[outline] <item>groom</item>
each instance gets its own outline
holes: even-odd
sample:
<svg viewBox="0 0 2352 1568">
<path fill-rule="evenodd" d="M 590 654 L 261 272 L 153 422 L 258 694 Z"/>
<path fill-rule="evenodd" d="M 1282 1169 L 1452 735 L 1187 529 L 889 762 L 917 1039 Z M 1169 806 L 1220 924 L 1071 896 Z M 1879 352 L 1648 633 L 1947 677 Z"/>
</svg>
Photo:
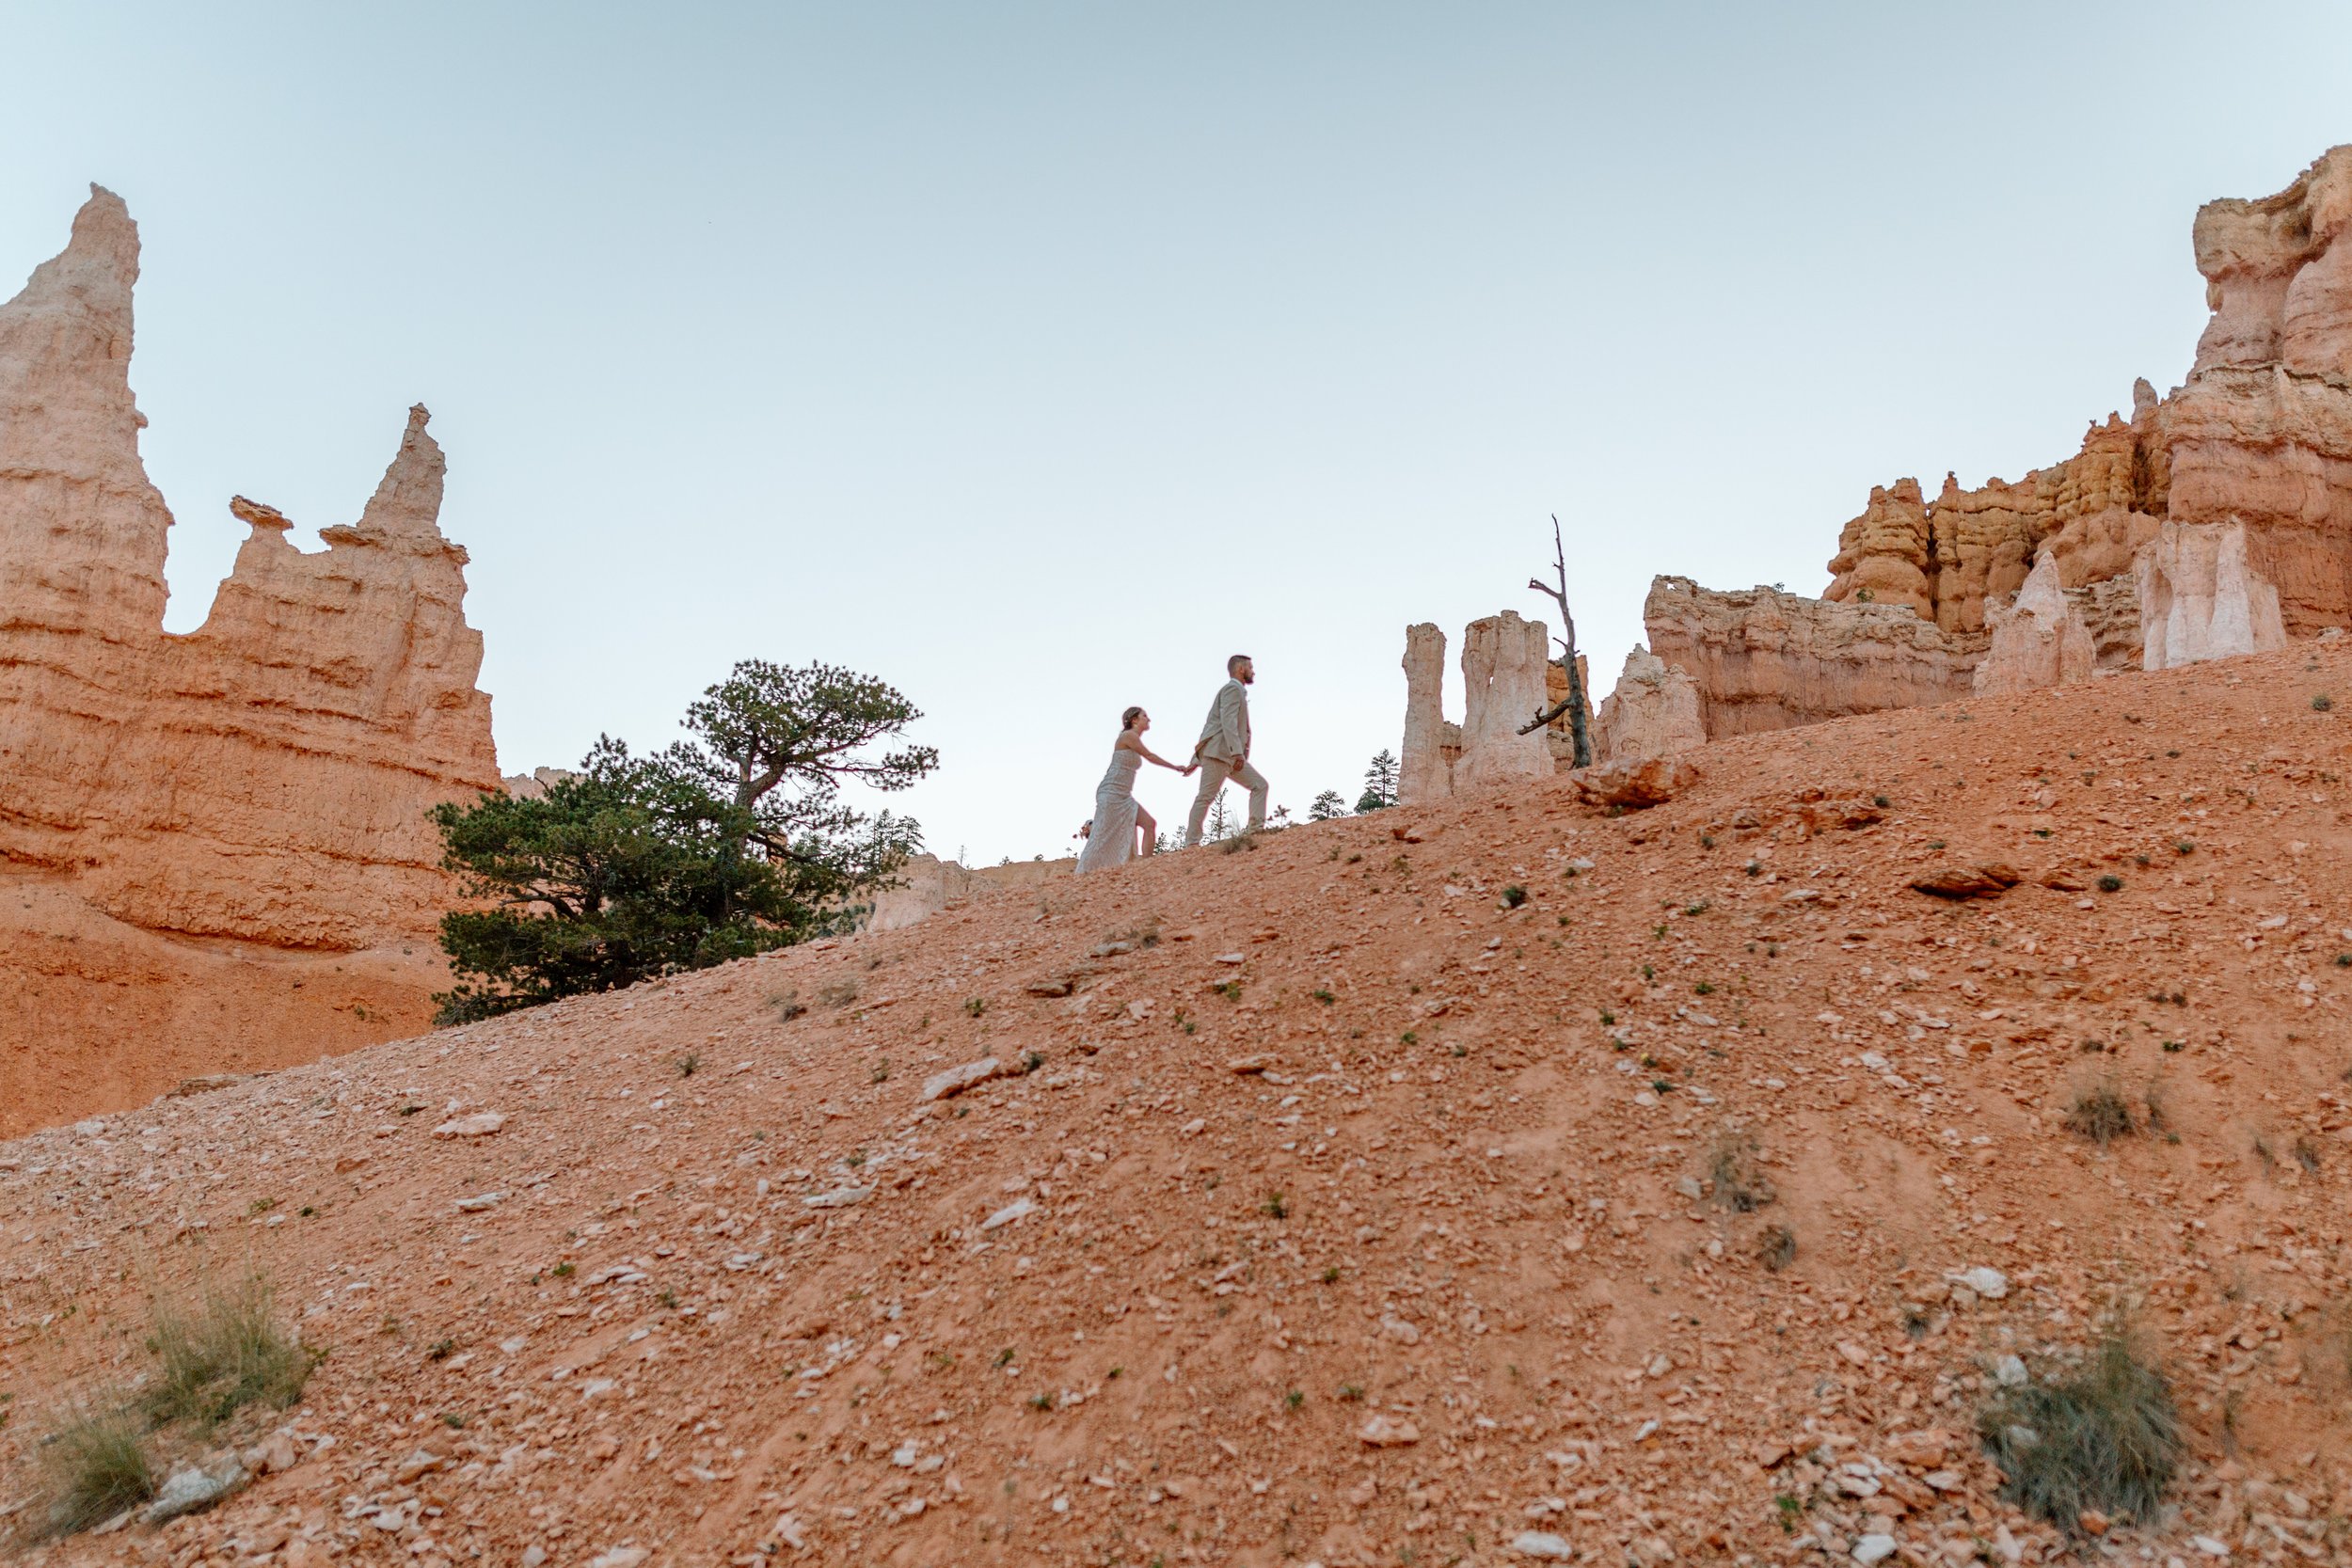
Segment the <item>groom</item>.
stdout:
<svg viewBox="0 0 2352 1568">
<path fill-rule="evenodd" d="M 1254 832 L 1264 825 L 1270 784 L 1248 761 L 1251 738 L 1246 689 L 1254 682 L 1254 667 L 1248 655 L 1235 654 L 1226 661 L 1230 678 L 1216 695 L 1193 754 L 1200 768 L 1200 785 L 1189 815 L 1184 843 L 1187 847 L 1199 845 L 1209 806 L 1229 780 L 1240 783 L 1249 791 L 1248 828 Z"/>
</svg>

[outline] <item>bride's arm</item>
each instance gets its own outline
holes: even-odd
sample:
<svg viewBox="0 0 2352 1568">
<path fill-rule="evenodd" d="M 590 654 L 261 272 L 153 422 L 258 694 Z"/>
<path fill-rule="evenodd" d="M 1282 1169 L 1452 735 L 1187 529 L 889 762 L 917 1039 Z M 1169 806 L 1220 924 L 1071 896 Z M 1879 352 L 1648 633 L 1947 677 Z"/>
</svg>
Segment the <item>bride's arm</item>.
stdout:
<svg viewBox="0 0 2352 1568">
<path fill-rule="evenodd" d="M 1139 740 L 1133 743 L 1133 749 L 1147 760 L 1170 770 L 1181 772 L 1184 770 L 1180 765 L 1172 763 L 1153 752 Z"/>
</svg>

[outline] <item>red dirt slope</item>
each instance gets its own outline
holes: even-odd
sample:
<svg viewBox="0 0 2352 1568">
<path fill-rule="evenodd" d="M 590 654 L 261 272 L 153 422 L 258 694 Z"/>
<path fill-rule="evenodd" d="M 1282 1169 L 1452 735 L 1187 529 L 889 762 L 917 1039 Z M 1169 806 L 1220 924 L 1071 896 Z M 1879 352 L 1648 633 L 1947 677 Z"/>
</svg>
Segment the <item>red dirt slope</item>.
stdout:
<svg viewBox="0 0 2352 1568">
<path fill-rule="evenodd" d="M 47 1548 L 46 1561 L 194 1561 L 243 1550 L 284 1562 L 1504 1563 L 1532 1530 L 1587 1563 L 1844 1560 L 1885 1536 L 1903 1563 L 2049 1560 L 2058 1538 L 1997 1503 L 1970 1423 L 1999 1356 L 2081 1344 L 2103 1311 L 2128 1305 L 2195 1429 L 2174 1515 L 2107 1530 L 2133 1560 L 2346 1561 L 2352 1113 L 2346 772 L 2352 654 L 2334 640 L 2265 657 L 1823 725 L 1708 747 L 1699 786 L 1659 810 L 1608 819 L 1558 786 L 1288 831 L 1246 852 L 1201 851 L 979 905 L 921 926 L 404 1042 L 0 1146 L 0 1505 L 33 1518 L 34 1439 L 67 1395 L 138 1367 L 139 1271 L 258 1258 L 326 1360 L 291 1419 L 306 1458 L 203 1516 Z M 2077 1095 L 2104 1083 L 2142 1127 L 2100 1149 L 2061 1124 Z M 1908 884 L 1994 860 L 2021 879 L 1999 896 L 1946 903 Z M 986 1055 L 1027 1070 L 926 1104 L 926 1077 Z M 1719 1181 L 1752 1146 L 1749 1211 Z M 435 1128 L 487 1110 L 497 1132 L 437 1138 Z"/>
</svg>

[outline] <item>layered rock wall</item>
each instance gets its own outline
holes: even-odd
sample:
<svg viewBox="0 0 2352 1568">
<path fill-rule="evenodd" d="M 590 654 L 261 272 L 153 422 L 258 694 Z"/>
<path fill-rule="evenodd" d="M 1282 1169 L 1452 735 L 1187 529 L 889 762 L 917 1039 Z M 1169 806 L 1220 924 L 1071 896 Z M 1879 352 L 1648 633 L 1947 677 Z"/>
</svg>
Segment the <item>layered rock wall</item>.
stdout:
<svg viewBox="0 0 2352 1568">
<path fill-rule="evenodd" d="M 2045 550 L 2055 555 L 2064 587 L 2074 588 L 2129 570 L 2133 551 L 2152 534 L 2168 506 L 2169 471 L 2164 407 L 2145 380 L 2137 383 L 2132 420 L 2116 415 L 2089 428 L 2077 455 L 2012 483 L 1996 478 L 1976 490 L 1963 490 L 1950 474 L 1931 503 L 1912 478 L 1872 490 L 1867 509 L 1842 530 L 1826 600 L 1903 607 L 1954 634 L 1987 630 L 1989 608 L 2004 605 L 2020 590 L 2035 560 Z"/>
<path fill-rule="evenodd" d="M 2194 220 L 2195 255 L 2212 313 L 2185 384 L 2162 399 L 2144 379 L 2135 385 L 2132 412 L 2090 426 L 2075 455 L 2019 479 L 1963 490 L 1950 475 L 1931 501 L 1914 479 L 1877 488 L 1842 531 L 1822 602 L 1774 593 L 1714 594 L 1678 578 L 1658 578 L 1650 597 L 1650 646 L 1696 677 L 1709 737 L 1983 691 L 2033 689 L 2082 678 L 2085 646 L 2094 673 L 2149 668 L 2257 650 L 2352 622 L 2352 147 L 2331 149 L 2278 196 L 2208 202 Z M 1841 618 L 1833 606 L 1878 612 L 1868 623 Z"/>
<path fill-rule="evenodd" d="M 1730 593 L 1704 589 L 1686 578 L 1656 578 L 1644 609 L 1649 646 L 1656 657 L 1687 673 L 1696 683 L 1701 721 L 1708 739 L 1790 727 L 1851 714 L 1936 703 L 1970 695 L 1974 668 L 1984 653 L 1984 637 L 1948 634 L 1906 608 L 1876 603 L 1817 600 L 1766 587 Z"/>
<path fill-rule="evenodd" d="M 2214 315 L 2200 341 L 2188 383 L 2168 402 L 2174 476 L 2169 517 L 2183 524 L 2243 522 L 2250 570 L 2277 587 L 2284 630 L 2304 636 L 2352 621 L 2352 245 L 2344 241 L 2352 221 L 2352 146 L 2332 149 L 2281 193 L 2262 199 L 2219 199 L 2200 209 L 2194 230 L 2195 256 Z"/>
<path fill-rule="evenodd" d="M 473 688 L 483 645 L 463 616 L 465 553 L 437 529 L 445 461 L 415 408 L 384 479 L 357 524 L 323 530 L 324 552 L 296 550 L 281 514 L 240 498 L 231 510 L 252 529 L 201 629 L 182 638 L 162 631 L 168 508 L 144 474 L 128 372 L 138 235 L 119 198 L 94 188 L 65 249 L 0 310 L 0 863 L 71 881 L 98 911 L 135 927 L 302 948 L 354 948 L 428 933 L 451 894 L 426 812 L 436 802 L 499 788 L 486 697 Z"/>
</svg>

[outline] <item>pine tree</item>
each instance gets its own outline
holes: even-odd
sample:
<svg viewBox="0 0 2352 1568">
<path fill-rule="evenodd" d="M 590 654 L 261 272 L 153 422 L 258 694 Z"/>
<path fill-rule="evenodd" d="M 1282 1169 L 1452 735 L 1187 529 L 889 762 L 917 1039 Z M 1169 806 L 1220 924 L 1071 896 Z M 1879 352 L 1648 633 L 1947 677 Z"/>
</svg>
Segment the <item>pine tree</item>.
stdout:
<svg viewBox="0 0 2352 1568">
<path fill-rule="evenodd" d="M 1398 765 L 1393 753 L 1384 747 L 1372 760 L 1364 779 L 1364 789 L 1355 808 L 1359 814 L 1395 805 L 1398 782 Z"/>
<path fill-rule="evenodd" d="M 485 794 L 473 804 L 443 803 L 430 814 L 443 834 L 444 864 L 476 906 L 444 914 L 440 938 L 457 984 L 437 997 L 441 1023 L 468 1022 L 577 993 L 603 990 L 849 929 L 922 842 L 914 822 L 885 811 L 870 817 L 839 801 L 839 781 L 850 777 L 885 792 L 904 789 L 936 768 L 936 752 L 920 746 L 874 756 L 866 750 L 921 716 L 900 694 L 877 680 L 820 665 L 794 670 L 748 660 L 690 708 L 684 726 L 695 736 L 650 756 L 632 755 L 624 742 L 602 736 L 576 773 L 532 800 Z"/>
</svg>

